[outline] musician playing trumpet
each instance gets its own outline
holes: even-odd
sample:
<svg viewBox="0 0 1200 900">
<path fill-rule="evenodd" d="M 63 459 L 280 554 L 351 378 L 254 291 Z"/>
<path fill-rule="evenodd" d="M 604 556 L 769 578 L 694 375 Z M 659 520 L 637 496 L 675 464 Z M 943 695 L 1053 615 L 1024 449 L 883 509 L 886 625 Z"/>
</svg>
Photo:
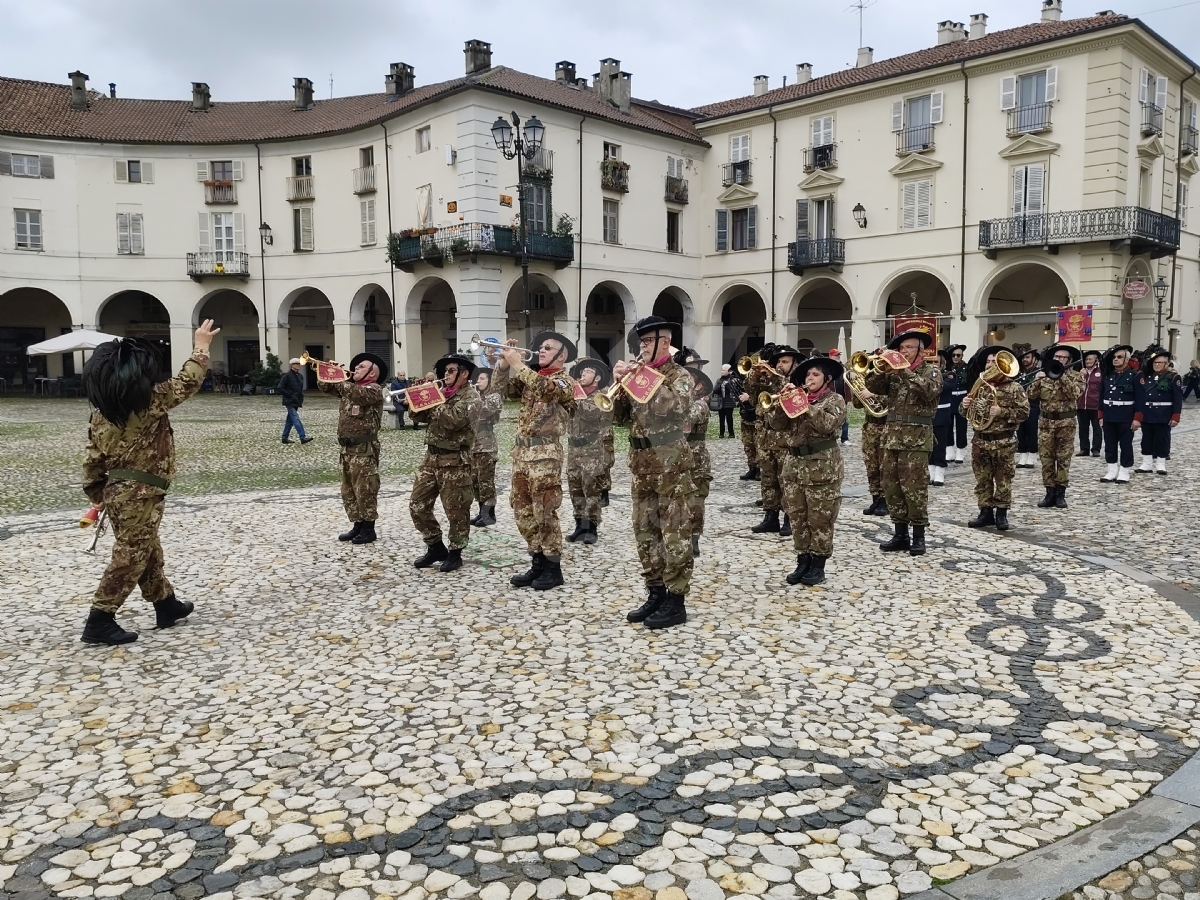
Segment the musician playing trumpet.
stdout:
<svg viewBox="0 0 1200 900">
<path fill-rule="evenodd" d="M 1001 346 L 986 346 L 977 351 L 965 371 L 965 378 L 973 387 L 961 405 L 964 415 L 976 425 L 972 438 L 972 465 L 976 481 L 975 493 L 979 510 L 978 516 L 967 523 L 972 528 L 994 526 L 999 530 L 1007 530 L 1009 526 L 1007 515 L 1012 499 L 1012 483 L 1016 469 L 1016 428 L 1030 416 L 1029 401 L 1023 388 L 996 363 L 1002 353 L 1012 362 L 1012 352 Z M 991 387 L 980 384 L 981 380 Z"/>
<path fill-rule="evenodd" d="M 1077 427 L 1076 418 L 1079 398 L 1084 390 L 1083 376 L 1077 367 L 1081 361 L 1081 352 L 1078 348 L 1060 344 L 1046 350 L 1047 361 L 1033 382 L 1027 389 L 1027 395 L 1032 404 L 1038 402 L 1040 406 L 1038 421 L 1038 455 L 1040 459 L 1043 484 L 1046 490 L 1045 497 L 1036 505 L 1041 508 L 1067 508 L 1066 495 Z"/>
</svg>

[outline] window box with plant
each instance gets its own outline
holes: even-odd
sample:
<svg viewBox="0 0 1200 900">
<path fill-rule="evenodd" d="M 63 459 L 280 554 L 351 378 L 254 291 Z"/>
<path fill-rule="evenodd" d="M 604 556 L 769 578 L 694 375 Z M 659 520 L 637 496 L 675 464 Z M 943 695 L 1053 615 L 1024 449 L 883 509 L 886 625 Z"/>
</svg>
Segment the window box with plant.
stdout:
<svg viewBox="0 0 1200 900">
<path fill-rule="evenodd" d="M 629 164 L 621 160 L 609 158 L 601 161 L 601 183 L 602 189 L 615 192 L 628 193 L 628 180 Z"/>
</svg>

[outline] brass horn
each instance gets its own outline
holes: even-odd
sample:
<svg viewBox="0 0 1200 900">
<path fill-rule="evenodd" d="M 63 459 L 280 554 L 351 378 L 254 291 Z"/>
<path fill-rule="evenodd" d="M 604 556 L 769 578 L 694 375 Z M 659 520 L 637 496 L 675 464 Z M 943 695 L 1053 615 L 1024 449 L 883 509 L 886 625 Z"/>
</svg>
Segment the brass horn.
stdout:
<svg viewBox="0 0 1200 900">
<path fill-rule="evenodd" d="M 963 401 L 967 406 L 966 418 L 975 431 L 985 431 L 991 426 L 993 419 L 991 408 L 994 404 L 998 393 L 995 385 L 1003 378 L 1013 379 L 1019 374 L 1020 366 L 1015 356 L 1007 350 L 1002 350 L 997 353 L 995 360 L 981 374 Z"/>
<path fill-rule="evenodd" d="M 852 356 L 852 367 L 844 373 L 844 380 L 869 416 L 876 418 L 882 418 L 888 415 L 889 408 L 880 396 L 873 394 L 867 396 L 868 392 L 865 382 L 864 371 L 854 364 L 854 359 Z M 866 359 L 866 354 L 860 351 L 853 356 L 862 356 Z"/>
<path fill-rule="evenodd" d="M 761 355 L 757 352 L 753 354 L 741 357 L 737 365 L 737 370 L 740 375 L 744 376 L 748 375 L 751 370 L 761 362 Z"/>
<path fill-rule="evenodd" d="M 490 340 L 485 341 L 481 339 L 480 335 L 477 333 L 472 335 L 471 341 L 469 347 L 470 351 L 475 354 L 482 352 L 497 351 L 502 351 L 508 349 L 515 349 L 522 357 L 526 361 L 531 360 L 535 355 L 535 351 L 525 348 L 519 348 L 515 347 L 511 348 L 506 345 Z"/>
</svg>

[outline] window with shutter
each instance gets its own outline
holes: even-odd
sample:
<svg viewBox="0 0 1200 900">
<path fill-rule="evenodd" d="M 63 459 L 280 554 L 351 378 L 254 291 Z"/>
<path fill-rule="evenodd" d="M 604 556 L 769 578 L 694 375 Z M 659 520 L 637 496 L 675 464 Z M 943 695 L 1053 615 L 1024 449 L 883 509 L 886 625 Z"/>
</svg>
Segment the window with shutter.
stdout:
<svg viewBox="0 0 1200 900">
<path fill-rule="evenodd" d="M 118 254 L 128 254 L 131 252 L 130 247 L 130 214 L 126 213 L 117 213 L 116 217 L 117 221 Z"/>
<path fill-rule="evenodd" d="M 730 156 L 730 162 L 734 163 L 747 161 L 750 157 L 750 134 L 742 134 L 731 137 Z"/>
<path fill-rule="evenodd" d="M 1001 110 L 1007 111 L 1016 108 L 1016 86 L 1017 80 L 1015 76 L 1006 76 L 1001 79 Z"/>
<path fill-rule="evenodd" d="M 235 181 L 239 181 L 243 179 L 243 165 L 242 160 L 236 159 L 231 161 L 231 178 Z"/>
<path fill-rule="evenodd" d="M 746 249 L 756 249 L 757 206 L 752 206 L 747 209 L 746 228 Z"/>
<path fill-rule="evenodd" d="M 244 213 L 233 213 L 233 250 L 237 252 L 244 252 L 245 248 L 244 237 Z"/>
<path fill-rule="evenodd" d="M 932 192 L 932 182 L 926 179 L 902 183 L 901 188 L 902 192 L 901 205 L 901 230 L 917 230 L 931 227 L 932 221 L 931 198 Z"/>
<path fill-rule="evenodd" d="M 211 180 L 210 178 L 209 161 L 196 161 L 196 177 L 198 181 L 203 182 Z"/>
<path fill-rule="evenodd" d="M 368 198 L 360 201 L 360 243 L 365 246 L 376 244 L 375 198 Z"/>
<path fill-rule="evenodd" d="M 154 182 L 154 165 L 152 161 L 143 160 L 141 163 L 141 181 L 145 184 L 150 184 Z"/>
<path fill-rule="evenodd" d="M 142 179 L 142 168 L 140 160 L 127 160 L 127 178 L 130 183 L 141 183 Z"/>
<path fill-rule="evenodd" d="M 904 105 L 902 100 L 897 100 L 892 102 L 891 117 L 891 131 L 898 132 L 902 130 L 904 126 L 903 113 Z"/>
<path fill-rule="evenodd" d="M 932 183 L 929 179 L 916 182 L 916 229 L 925 229 L 932 226 Z"/>
<path fill-rule="evenodd" d="M 1056 65 L 1047 68 L 1045 72 L 1045 102 L 1053 102 L 1057 100 L 1057 79 L 1058 73 Z"/>
<path fill-rule="evenodd" d="M 12 169 L 12 156 L 11 152 L 5 151 L 0 151 L 0 175 L 6 175 L 10 176 L 13 174 Z"/>
<path fill-rule="evenodd" d="M 796 205 L 796 242 L 808 241 L 809 237 L 809 201 L 806 199 L 799 199 Z"/>
<path fill-rule="evenodd" d="M 114 180 L 118 183 L 124 183 L 128 182 L 128 164 L 126 160 L 118 159 L 114 161 Z"/>
<path fill-rule="evenodd" d="M 930 111 L 929 120 L 930 124 L 940 124 L 943 119 L 943 92 L 933 92 L 930 96 Z"/>
<path fill-rule="evenodd" d="M 1161 110 L 1165 110 L 1167 105 L 1168 85 L 1168 79 L 1165 77 L 1158 77 L 1155 81 L 1155 85 L 1154 104 Z"/>
<path fill-rule="evenodd" d="M 129 218 L 130 230 L 130 250 L 131 254 L 138 255 L 144 254 L 144 241 L 143 218 L 141 213 L 136 214 L 130 214 Z"/>
<path fill-rule="evenodd" d="M 199 213 L 198 226 L 198 248 L 199 252 L 204 253 L 211 252 L 212 248 L 211 235 L 211 214 L 203 212 Z"/>
<path fill-rule="evenodd" d="M 617 243 L 619 239 L 619 201 L 606 199 L 603 202 L 603 241 L 610 243 Z"/>
<path fill-rule="evenodd" d="M 296 207 L 293 211 L 294 243 L 294 250 L 298 252 L 303 251 L 310 251 L 314 250 L 312 207 Z"/>
<path fill-rule="evenodd" d="M 40 157 L 36 156 L 17 154 L 13 154 L 12 159 L 12 175 L 19 177 L 39 178 L 41 175 Z"/>
<path fill-rule="evenodd" d="M 1195 101 L 1191 101 L 1189 104 L 1189 125 L 1192 129 L 1196 129 L 1200 118 L 1200 104 Z"/>
<path fill-rule="evenodd" d="M 812 126 L 812 147 L 818 147 L 828 146 L 833 143 L 833 116 L 824 116 L 813 119 Z"/>
<path fill-rule="evenodd" d="M 728 252 L 728 221 L 729 215 L 726 209 L 716 209 L 715 236 L 715 248 L 716 252 Z"/>
<path fill-rule="evenodd" d="M 1188 197 L 1190 181 L 1180 181 L 1176 215 L 1180 219 L 1181 227 L 1187 228 Z"/>
</svg>

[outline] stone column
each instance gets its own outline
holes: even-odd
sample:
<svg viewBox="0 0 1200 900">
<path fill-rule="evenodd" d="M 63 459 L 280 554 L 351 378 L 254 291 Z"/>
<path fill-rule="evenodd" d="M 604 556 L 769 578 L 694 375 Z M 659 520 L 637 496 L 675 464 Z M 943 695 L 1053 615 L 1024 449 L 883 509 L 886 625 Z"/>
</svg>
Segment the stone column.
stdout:
<svg viewBox="0 0 1200 900">
<path fill-rule="evenodd" d="M 458 290 L 455 296 L 457 324 L 457 348 L 467 352 L 473 334 L 495 338 L 502 342 L 507 339 L 506 326 L 505 302 L 502 292 L 502 262 L 500 258 L 480 255 L 478 263 L 469 263 L 459 266 Z"/>
<path fill-rule="evenodd" d="M 178 372 L 191 354 L 193 348 L 195 327 L 188 323 L 182 324 L 171 323 L 170 328 L 171 359 L 172 375 Z M 220 334 L 214 340 L 220 340 Z"/>
<path fill-rule="evenodd" d="M 334 358 L 347 366 L 352 358 L 363 351 L 365 343 L 365 333 L 364 326 L 360 323 L 356 324 L 348 321 L 334 319 Z"/>
</svg>

